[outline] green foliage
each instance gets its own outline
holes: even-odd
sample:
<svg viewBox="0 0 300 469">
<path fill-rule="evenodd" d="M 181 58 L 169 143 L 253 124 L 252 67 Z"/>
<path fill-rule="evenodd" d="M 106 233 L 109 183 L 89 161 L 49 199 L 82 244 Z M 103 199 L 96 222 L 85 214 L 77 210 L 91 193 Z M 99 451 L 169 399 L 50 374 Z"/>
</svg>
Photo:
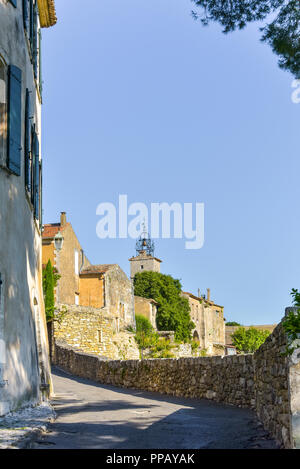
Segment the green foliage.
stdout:
<svg viewBox="0 0 300 469">
<path fill-rule="evenodd" d="M 170 341 L 165 338 L 160 338 L 158 334 L 155 334 L 155 339 L 150 350 L 150 357 L 153 358 L 174 358 L 174 354 L 171 351 L 172 347 L 170 343 Z"/>
<path fill-rule="evenodd" d="M 207 25 L 212 21 L 220 23 L 223 28 L 223 32 L 227 33 L 238 29 L 242 29 L 250 22 L 265 20 L 269 16 L 274 20 L 260 29 L 263 33 L 261 40 L 268 43 L 272 49 L 279 57 L 279 65 L 282 69 L 290 71 L 296 78 L 300 78 L 300 11 L 299 0 L 192 0 L 196 6 L 200 8 L 201 13 L 193 11 L 192 14 L 195 19 L 200 19 L 203 25 Z"/>
<path fill-rule="evenodd" d="M 199 347 L 199 341 L 193 340 L 192 339 L 191 344 L 192 353 L 196 352 L 196 351 Z"/>
<path fill-rule="evenodd" d="M 253 328 L 246 329 L 243 327 L 241 327 L 232 334 L 233 344 L 239 352 L 250 353 L 254 352 L 264 343 L 266 339 L 270 334 L 270 332 L 266 330 L 260 330 Z"/>
<path fill-rule="evenodd" d="M 54 302 L 55 304 L 54 296 L 55 278 L 53 268 L 50 260 L 49 260 L 43 272 L 43 290 L 45 306 L 46 318 L 47 322 L 50 322 L 54 320 Z"/>
<path fill-rule="evenodd" d="M 226 322 L 226 326 L 242 326 L 242 325 L 234 321 L 230 322 Z"/>
<path fill-rule="evenodd" d="M 176 340 L 188 342 L 191 338 L 191 331 L 195 326 L 190 317 L 190 309 L 188 299 L 181 297 L 181 285 L 179 280 L 173 278 L 169 275 L 164 275 L 157 272 L 146 271 L 141 273 L 136 273 L 134 280 L 134 294 L 142 297 L 154 299 L 158 303 L 157 308 L 157 326 L 158 330 L 167 331 L 174 331 Z"/>
<path fill-rule="evenodd" d="M 140 350 L 143 352 L 143 350 L 150 348 L 155 342 L 156 341 L 155 332 L 149 320 L 143 316 L 141 315 L 136 315 L 136 333 L 135 338 Z"/>
<path fill-rule="evenodd" d="M 289 343 L 287 347 L 286 355 L 291 355 L 298 346 L 292 346 L 293 341 L 297 339 L 300 332 L 300 294 L 297 289 L 292 289 L 291 294 L 293 298 L 293 305 L 298 308 L 296 313 L 290 312 L 286 317 L 282 323 L 283 327 L 288 335 Z"/>
</svg>

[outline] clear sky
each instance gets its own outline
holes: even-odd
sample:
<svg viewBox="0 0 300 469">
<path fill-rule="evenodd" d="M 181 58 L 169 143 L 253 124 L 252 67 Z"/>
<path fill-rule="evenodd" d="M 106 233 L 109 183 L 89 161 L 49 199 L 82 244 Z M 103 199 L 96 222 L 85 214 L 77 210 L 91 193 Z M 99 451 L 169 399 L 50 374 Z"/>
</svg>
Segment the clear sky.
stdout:
<svg viewBox="0 0 300 469">
<path fill-rule="evenodd" d="M 161 271 L 181 279 L 184 290 L 196 293 L 210 287 L 213 301 L 225 306 L 225 318 L 247 324 L 273 323 L 281 319 L 285 306 L 290 305 L 290 289 L 299 287 L 300 272 L 299 253 L 300 226 L 299 141 L 300 105 L 291 101 L 293 76 L 277 67 L 277 58 L 268 46 L 260 42 L 259 24 L 251 25 L 244 30 L 225 36 L 217 24 L 205 28 L 191 18 L 192 3 L 188 0 L 84 0 L 56 0 L 58 24 L 43 33 L 44 105 L 43 109 L 44 207 L 44 223 L 58 222 L 60 210 L 66 212 L 90 261 L 94 263 L 117 263 L 129 274 L 129 257 L 136 253 L 133 239 L 99 239 L 96 235 L 97 207 L 100 202 L 117 203 L 119 194 L 127 194 L 129 203 L 142 202 L 148 205 L 152 202 L 203 202 L 205 206 L 205 244 L 201 250 L 186 250 L 182 239 L 157 239 L 155 255 L 163 260 Z"/>
</svg>

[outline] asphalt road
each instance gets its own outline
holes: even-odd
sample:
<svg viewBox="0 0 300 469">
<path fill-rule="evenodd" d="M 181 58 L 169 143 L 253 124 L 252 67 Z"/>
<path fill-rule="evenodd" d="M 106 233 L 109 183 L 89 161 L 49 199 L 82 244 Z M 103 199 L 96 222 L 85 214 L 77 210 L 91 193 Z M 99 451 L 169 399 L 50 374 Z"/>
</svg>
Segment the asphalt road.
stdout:
<svg viewBox="0 0 300 469">
<path fill-rule="evenodd" d="M 232 449 L 255 448 L 276 448 L 275 442 L 268 437 L 252 411 L 231 406 L 218 404 L 211 401 L 179 398 L 135 390 L 128 390 L 100 384 L 72 376 L 54 368 L 53 377 L 56 396 L 53 402 L 57 416 L 56 421 L 50 425 L 49 432 L 33 443 L 33 448 L 40 449 L 178 449 Z"/>
</svg>

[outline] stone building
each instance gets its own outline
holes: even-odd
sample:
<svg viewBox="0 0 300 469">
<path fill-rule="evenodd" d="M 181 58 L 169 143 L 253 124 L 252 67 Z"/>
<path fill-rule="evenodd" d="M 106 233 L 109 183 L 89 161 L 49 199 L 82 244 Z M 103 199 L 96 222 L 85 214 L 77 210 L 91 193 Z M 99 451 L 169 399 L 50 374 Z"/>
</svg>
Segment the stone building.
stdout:
<svg viewBox="0 0 300 469">
<path fill-rule="evenodd" d="M 139 238 L 136 243 L 136 256 L 129 258 L 130 266 L 130 273 L 131 279 L 134 279 L 136 273 L 140 273 L 144 271 L 151 271 L 160 273 L 160 265 L 162 261 L 154 256 L 154 244 L 146 230 L 144 225 L 144 230 Z"/>
<path fill-rule="evenodd" d="M 157 329 L 156 321 L 157 309 L 157 303 L 155 300 L 141 297 L 137 296 L 134 296 L 135 311 L 135 315 L 140 315 L 145 317 L 149 320 L 151 324 L 154 329 Z"/>
<path fill-rule="evenodd" d="M 80 271 L 91 265 L 84 252 L 71 224 L 67 222 L 66 213 L 62 212 L 60 218 L 60 223 L 46 224 L 44 226 L 42 237 L 42 245 L 43 247 L 42 258 L 43 265 L 47 265 L 48 259 L 57 270 L 61 278 L 58 283 L 55 294 L 56 303 L 61 304 L 80 304 Z"/>
<path fill-rule="evenodd" d="M 224 307 L 216 304 L 210 299 L 210 291 L 208 288 L 206 298 L 198 292 L 198 296 L 192 294 L 187 292 L 182 293 L 183 297 L 187 298 L 189 302 L 191 313 L 191 318 L 196 326 L 192 333 L 195 340 L 199 341 L 200 347 L 206 350 L 208 355 L 224 355 L 225 351 L 225 330 Z"/>
<path fill-rule="evenodd" d="M 108 264 L 92 265 L 85 255 L 82 247 L 71 225 L 67 220 L 66 213 L 61 213 L 60 223 L 48 224 L 44 225 L 43 238 L 43 266 L 50 260 L 60 276 L 55 292 L 57 310 L 64 311 L 61 317 L 54 324 L 54 335 L 55 339 L 77 347 L 86 352 L 99 354 L 113 359 L 126 358 L 139 358 L 139 353 L 132 334 L 128 331 L 128 327 L 135 328 L 133 285 L 121 268 L 116 264 Z"/>
<path fill-rule="evenodd" d="M 0 0 L 0 412 L 1 415 L 26 405 L 39 403 L 43 396 L 47 395 L 51 381 L 42 286 L 41 226 L 42 222 L 41 191 L 42 174 L 41 139 L 42 134 L 41 119 L 42 92 L 41 61 L 41 29 L 52 26 L 56 23 L 54 0 Z"/>
</svg>

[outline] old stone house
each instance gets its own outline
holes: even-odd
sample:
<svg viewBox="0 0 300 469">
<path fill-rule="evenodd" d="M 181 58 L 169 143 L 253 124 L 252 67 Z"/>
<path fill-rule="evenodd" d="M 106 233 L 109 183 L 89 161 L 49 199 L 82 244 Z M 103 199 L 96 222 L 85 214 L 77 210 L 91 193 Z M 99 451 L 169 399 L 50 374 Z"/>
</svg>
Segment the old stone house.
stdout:
<svg viewBox="0 0 300 469">
<path fill-rule="evenodd" d="M 41 241 L 42 207 L 41 193 L 42 189 L 42 150 L 41 146 L 42 130 L 41 114 L 42 98 L 41 53 L 41 29 L 53 26 L 56 22 L 54 0 L 0 0 L 0 412 L 1 415 L 28 404 L 37 404 L 48 393 L 51 381 L 42 286 L 42 252 Z"/>
<path fill-rule="evenodd" d="M 96 353 L 111 358 L 138 358 L 139 354 L 133 336 L 127 329 L 135 327 L 133 286 L 131 281 L 117 264 L 108 264 L 92 265 L 85 255 L 71 224 L 67 222 L 66 213 L 61 213 L 60 223 L 48 224 L 44 225 L 43 238 L 43 266 L 50 260 L 60 276 L 55 292 L 57 310 L 64 311 L 55 323 L 54 335 L 56 340 L 63 341 L 90 353 Z"/>
<path fill-rule="evenodd" d="M 156 320 L 157 310 L 157 303 L 155 300 L 141 297 L 137 296 L 134 296 L 135 314 L 136 315 L 140 315 L 146 317 L 150 322 L 152 326 L 156 331 L 157 328 Z"/>
<path fill-rule="evenodd" d="M 206 349 L 208 355 L 224 355 L 225 351 L 225 330 L 224 307 L 216 304 L 210 299 L 210 291 L 208 288 L 206 297 L 198 295 L 197 296 L 187 292 L 182 293 L 183 297 L 187 298 L 189 302 L 191 314 L 191 318 L 196 327 L 192 332 L 193 338 L 199 342 L 201 348 Z"/>
</svg>

